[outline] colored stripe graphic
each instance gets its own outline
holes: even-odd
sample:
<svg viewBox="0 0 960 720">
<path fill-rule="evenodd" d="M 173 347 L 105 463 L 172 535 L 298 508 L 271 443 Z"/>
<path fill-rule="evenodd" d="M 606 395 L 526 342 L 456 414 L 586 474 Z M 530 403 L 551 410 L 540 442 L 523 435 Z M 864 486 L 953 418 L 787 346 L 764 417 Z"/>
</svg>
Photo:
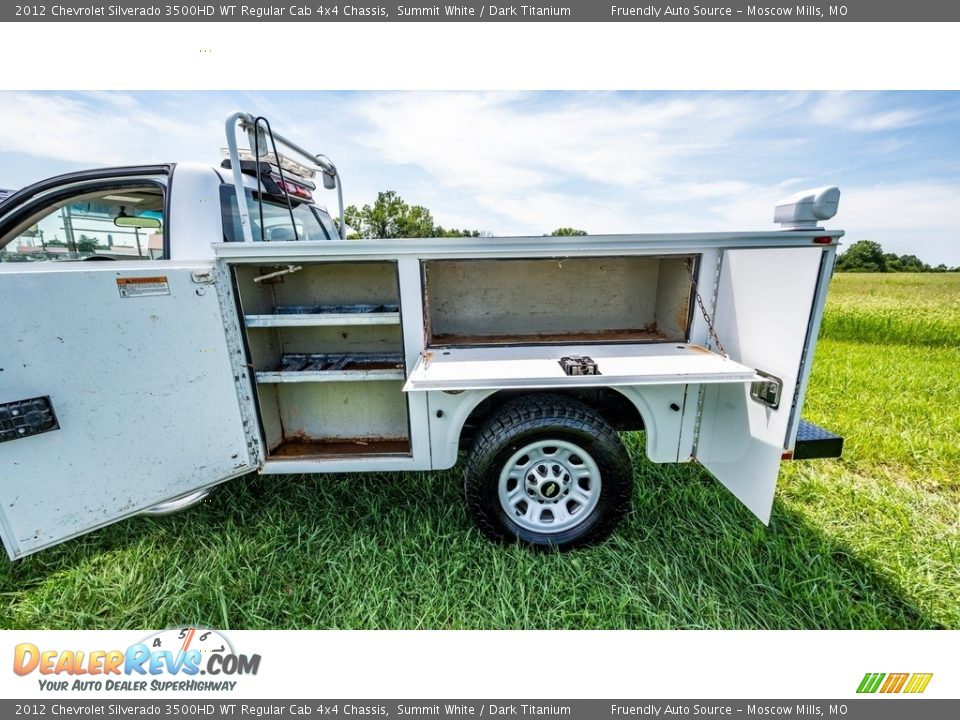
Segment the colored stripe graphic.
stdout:
<svg viewBox="0 0 960 720">
<path fill-rule="evenodd" d="M 856 692 L 859 693 L 875 693 L 885 675 L 884 673 L 871 673 L 867 672 L 864 676 Z"/>
<path fill-rule="evenodd" d="M 905 693 L 923 693 L 932 678 L 933 673 L 915 673 L 912 676 L 907 686 L 904 690 Z"/>
<path fill-rule="evenodd" d="M 888 675 L 886 680 L 880 690 L 881 693 L 896 693 L 900 692 L 910 673 L 892 673 Z"/>
<path fill-rule="evenodd" d="M 855 692 L 862 694 L 869 694 L 879 692 L 884 694 L 909 693 L 923 693 L 932 678 L 933 673 L 892 673 L 888 675 L 883 673 L 871 673 L 867 672 Z"/>
</svg>

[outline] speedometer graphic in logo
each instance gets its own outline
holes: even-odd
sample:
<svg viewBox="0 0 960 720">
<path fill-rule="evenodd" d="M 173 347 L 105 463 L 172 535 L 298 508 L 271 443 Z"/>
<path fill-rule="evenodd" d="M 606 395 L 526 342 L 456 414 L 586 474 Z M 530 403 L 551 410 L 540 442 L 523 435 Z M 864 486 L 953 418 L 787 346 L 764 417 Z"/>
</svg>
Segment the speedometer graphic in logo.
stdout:
<svg viewBox="0 0 960 720">
<path fill-rule="evenodd" d="M 179 627 L 162 631 L 147 638 L 143 642 L 153 651 L 170 651 L 174 656 L 191 651 L 199 651 L 204 658 L 215 653 L 234 654 L 233 648 L 229 640 L 217 631 L 200 627 Z"/>
</svg>

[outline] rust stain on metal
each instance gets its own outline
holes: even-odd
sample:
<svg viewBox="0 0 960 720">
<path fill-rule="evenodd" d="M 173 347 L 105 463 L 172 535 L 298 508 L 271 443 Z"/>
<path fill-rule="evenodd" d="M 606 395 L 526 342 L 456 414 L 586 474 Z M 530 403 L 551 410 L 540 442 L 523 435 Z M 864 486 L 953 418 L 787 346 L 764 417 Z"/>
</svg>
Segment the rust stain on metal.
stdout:
<svg viewBox="0 0 960 720">
<path fill-rule="evenodd" d="M 690 308 L 689 301 L 689 296 L 685 296 L 677 310 L 674 319 L 678 326 L 685 335 L 688 331 L 689 315 Z"/>
<path fill-rule="evenodd" d="M 300 433 L 284 442 L 271 452 L 271 458 L 327 458 L 339 456 L 350 456 L 380 454 L 392 454 L 397 455 L 410 454 L 409 440 L 393 438 L 367 438 L 324 440 L 312 440 Z"/>
<path fill-rule="evenodd" d="M 474 335 L 434 335 L 433 340 L 436 345 L 477 345 L 565 343 L 570 344 L 608 342 L 654 342 L 672 340 L 664 334 L 651 328 L 641 329 L 607 329 L 595 331 L 582 331 L 565 333 Z"/>
<path fill-rule="evenodd" d="M 423 324 L 424 340 L 425 344 L 429 344 L 432 333 L 431 322 L 431 309 L 429 287 L 427 277 L 429 263 L 423 264 L 423 290 L 422 295 L 423 301 Z"/>
</svg>

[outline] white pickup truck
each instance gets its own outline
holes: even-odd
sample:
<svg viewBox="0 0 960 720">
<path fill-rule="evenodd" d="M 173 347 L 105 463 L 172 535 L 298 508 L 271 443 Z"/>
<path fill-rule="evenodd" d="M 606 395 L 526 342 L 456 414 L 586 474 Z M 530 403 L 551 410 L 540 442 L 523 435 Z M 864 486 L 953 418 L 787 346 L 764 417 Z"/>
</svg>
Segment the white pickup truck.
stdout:
<svg viewBox="0 0 960 720">
<path fill-rule="evenodd" d="M 227 120 L 227 156 L 219 167 L 178 164 L 109 168 L 54 177 L 22 189 L 0 204 L 0 534 L 10 558 L 17 558 L 135 514 L 173 512 L 198 502 L 217 484 L 248 473 L 387 472 L 451 468 L 463 450 L 466 505 L 480 529 L 491 539 L 564 549 L 599 541 L 610 534 L 628 509 L 635 474 L 618 431 L 644 430 L 647 458 L 654 463 L 699 462 L 764 522 L 769 518 L 781 459 L 839 456 L 842 439 L 800 419 L 840 231 L 820 228 L 837 210 L 837 188 L 798 193 L 775 208 L 780 229 L 756 232 L 384 240 L 343 240 L 342 193 L 339 225 L 314 199 L 318 185 L 340 192 L 335 165 L 271 131 L 265 119 L 238 112 Z"/>
</svg>

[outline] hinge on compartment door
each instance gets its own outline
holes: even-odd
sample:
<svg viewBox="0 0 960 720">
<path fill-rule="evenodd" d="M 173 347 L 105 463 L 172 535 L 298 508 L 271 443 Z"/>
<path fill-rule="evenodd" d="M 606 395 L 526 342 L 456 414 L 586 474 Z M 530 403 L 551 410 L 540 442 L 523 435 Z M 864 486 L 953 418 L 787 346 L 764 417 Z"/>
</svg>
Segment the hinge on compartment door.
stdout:
<svg viewBox="0 0 960 720">
<path fill-rule="evenodd" d="M 691 450 L 691 458 L 696 458 L 699 445 L 699 438 L 700 434 L 704 403 L 705 399 L 706 385 L 702 383 L 698 385 L 698 393 L 695 422 L 693 434 L 693 440 Z"/>
<path fill-rule="evenodd" d="M 716 347 L 724 356 L 729 357 L 715 330 L 711 316 L 707 310 L 700 294 L 697 282 L 693 273 L 692 262 L 688 267 L 697 303 L 708 327 L 708 332 Z M 706 385 L 701 383 L 698 388 L 696 415 L 691 452 L 691 457 L 695 458 L 697 454 L 701 429 L 706 390 Z M 717 252 L 711 297 L 711 305 L 715 310 L 718 297 L 720 276 L 722 267 L 723 253 L 722 249 Z"/>
<path fill-rule="evenodd" d="M 211 270 L 196 270 L 191 272 L 191 277 L 193 282 L 199 284 L 214 284 L 215 279 Z"/>
</svg>

